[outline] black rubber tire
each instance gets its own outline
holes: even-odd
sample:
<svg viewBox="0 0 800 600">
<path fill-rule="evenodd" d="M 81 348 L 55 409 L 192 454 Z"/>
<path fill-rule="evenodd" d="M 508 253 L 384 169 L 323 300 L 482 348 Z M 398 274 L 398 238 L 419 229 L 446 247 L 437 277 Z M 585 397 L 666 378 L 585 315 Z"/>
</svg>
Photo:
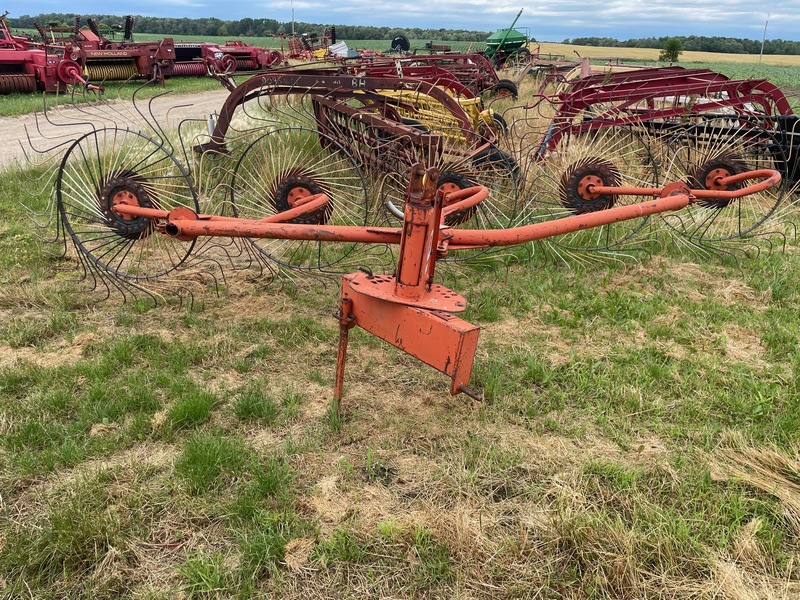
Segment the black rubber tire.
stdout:
<svg viewBox="0 0 800 600">
<path fill-rule="evenodd" d="M 504 135 L 508 133 L 508 127 L 507 123 L 503 117 L 503 116 L 497 113 L 493 113 L 493 119 L 496 128 L 500 134 Z"/>
<path fill-rule="evenodd" d="M 518 88 L 514 82 L 506 79 L 502 79 L 492 88 L 494 97 L 495 96 L 507 94 L 510 95 L 514 99 L 518 99 Z"/>
<path fill-rule="evenodd" d="M 509 154 L 497 148 L 492 147 L 482 150 L 473 156 L 472 161 L 474 165 L 491 165 L 500 168 L 505 168 L 516 178 L 519 174 L 519 165 L 515 159 Z"/>
<path fill-rule="evenodd" d="M 399 35 L 394 37 L 392 41 L 390 46 L 392 50 L 403 52 L 409 52 L 410 48 L 410 43 L 407 37 L 403 35 Z"/>
<path fill-rule="evenodd" d="M 418 120 L 409 118 L 402 118 L 401 121 L 404 125 L 410 126 L 423 132 L 430 132 L 429 127 L 422 122 Z"/>
</svg>

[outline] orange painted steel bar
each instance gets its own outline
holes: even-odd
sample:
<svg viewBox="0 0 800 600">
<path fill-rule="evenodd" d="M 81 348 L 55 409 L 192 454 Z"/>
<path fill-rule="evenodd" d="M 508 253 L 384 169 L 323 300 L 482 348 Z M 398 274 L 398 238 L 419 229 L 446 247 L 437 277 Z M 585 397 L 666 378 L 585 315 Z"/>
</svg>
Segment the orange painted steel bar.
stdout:
<svg viewBox="0 0 800 600">
<path fill-rule="evenodd" d="M 694 190 L 680 184 L 671 184 L 662 188 L 624 188 L 595 186 L 592 193 L 664 196 L 658 199 L 516 228 L 477 230 L 449 229 L 450 249 L 502 246 L 514 245 L 634 218 L 681 209 L 701 198 L 735 199 L 763 190 L 781 181 L 781 174 L 775 170 L 763 169 L 724 178 L 726 182 L 739 182 L 751 179 L 764 180 L 737 190 Z M 292 224 L 264 219 L 259 221 L 239 219 L 187 219 L 182 212 L 179 219 L 172 220 L 168 214 L 164 230 L 167 235 L 181 239 L 192 239 L 202 236 L 216 236 L 345 242 L 400 244 L 401 228 L 374 228 L 351 226 Z M 456 193 L 467 197 L 461 201 L 468 205 L 474 200 L 474 196 L 488 194 L 486 187 L 479 186 Z M 129 215 L 144 215 L 145 208 L 127 206 L 119 211 Z M 462 210 L 460 202 L 448 207 L 454 210 Z M 285 213 L 273 216 L 283 221 Z"/>
<path fill-rule="evenodd" d="M 738 198 L 763 191 L 780 182 L 781 177 L 779 172 L 769 169 L 761 169 L 723 177 L 715 178 L 715 184 L 722 188 L 749 180 L 760 179 L 763 180 L 741 189 L 736 190 L 714 189 L 716 190 L 696 189 L 688 190 L 696 199 L 711 199 L 726 200 Z M 643 196 L 650 195 L 656 197 L 661 196 L 663 188 L 637 188 L 601 186 L 590 184 L 586 186 L 588 193 L 600 195 L 610 194 L 617 195 L 630 195 Z"/>
<path fill-rule="evenodd" d="M 402 228 L 371 228 L 355 226 L 338 226 L 278 223 L 269 223 L 240 219 L 206 221 L 194 220 L 171 220 L 166 223 L 165 233 L 171 237 L 191 239 L 203 236 L 214 236 L 248 238 L 260 238 L 341 242 L 374 243 L 399 244 Z"/>
<path fill-rule="evenodd" d="M 475 206 L 487 198 L 489 194 L 489 189 L 481 186 L 479 191 L 476 193 L 474 188 L 468 188 L 444 194 L 443 201 L 442 215 L 447 216 L 451 214 L 464 211 Z"/>
<path fill-rule="evenodd" d="M 583 214 L 505 230 L 452 230 L 451 249 L 456 250 L 461 246 L 472 248 L 515 245 L 631 219 L 684 208 L 694 201 L 691 195 L 682 193 L 654 200 Z"/>
<path fill-rule="evenodd" d="M 341 401 L 343 393 L 345 365 L 349 334 L 349 330 L 356 325 L 356 320 L 352 313 L 352 300 L 348 298 L 342 298 L 338 315 L 340 330 L 334 388 L 333 404 L 332 408 L 335 415 L 341 415 Z"/>
<path fill-rule="evenodd" d="M 400 299 L 411 302 L 420 300 L 425 294 L 432 280 L 436 257 L 434 250 L 438 243 L 442 209 L 442 198 L 435 199 L 440 171 L 434 168 L 426 171 L 419 167 L 410 179 L 404 211 L 404 226 L 400 244 L 399 255 L 395 278 L 394 294 Z"/>
<path fill-rule="evenodd" d="M 122 216 L 142 217 L 166 220 L 178 218 L 188 218 L 192 220 L 209 221 L 230 221 L 235 222 L 243 220 L 237 217 L 216 215 L 196 214 L 190 209 L 182 209 L 181 213 L 159 209 L 153 209 L 124 203 L 113 206 L 113 210 Z M 325 193 L 321 193 L 297 199 L 297 206 L 282 212 L 254 221 L 258 223 L 280 223 L 317 211 L 330 202 L 330 198 Z M 190 212 L 185 214 L 186 210 Z"/>
</svg>

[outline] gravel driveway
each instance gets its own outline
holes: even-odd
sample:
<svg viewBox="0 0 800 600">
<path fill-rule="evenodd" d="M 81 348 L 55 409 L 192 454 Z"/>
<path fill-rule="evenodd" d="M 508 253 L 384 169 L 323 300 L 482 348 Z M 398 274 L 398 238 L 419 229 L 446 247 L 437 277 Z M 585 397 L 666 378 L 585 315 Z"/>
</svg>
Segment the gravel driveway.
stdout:
<svg viewBox="0 0 800 600">
<path fill-rule="evenodd" d="M 0 117 L 0 139 L 6 140 L 0 147 L 0 170 L 12 168 L 25 162 L 26 153 L 31 154 L 31 148 L 42 150 L 51 148 L 60 143 L 66 143 L 88 130 L 86 124 L 89 120 L 97 126 L 112 125 L 137 129 L 137 120 L 141 120 L 131 101 L 114 100 L 95 107 L 64 107 L 49 113 L 49 119 L 40 113 L 14 117 Z M 194 94 L 175 95 L 167 94 L 151 102 L 139 100 L 140 109 L 151 111 L 156 121 L 164 128 L 176 127 L 181 121 L 188 118 L 207 119 L 210 114 L 219 111 L 229 93 L 226 89 Z"/>
</svg>

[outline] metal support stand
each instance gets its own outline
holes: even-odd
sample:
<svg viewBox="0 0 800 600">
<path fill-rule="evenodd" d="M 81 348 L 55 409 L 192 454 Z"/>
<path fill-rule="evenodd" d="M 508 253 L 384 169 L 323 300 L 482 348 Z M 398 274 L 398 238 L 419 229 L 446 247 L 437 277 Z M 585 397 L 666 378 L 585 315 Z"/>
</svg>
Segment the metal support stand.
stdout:
<svg viewBox="0 0 800 600">
<path fill-rule="evenodd" d="M 410 172 L 398 264 L 395 275 L 374 275 L 368 272 L 351 273 L 343 277 L 339 314 L 340 332 L 333 409 L 340 415 L 349 328 L 358 326 L 451 377 L 451 394 L 465 393 L 476 400 L 481 396 L 468 388 L 480 328 L 451 314 L 466 310 L 466 299 L 458 293 L 433 282 L 436 260 L 446 252 L 447 238 L 442 232 L 442 198 L 436 194 L 439 173 L 437 169 L 425 169 L 418 163 Z"/>
</svg>

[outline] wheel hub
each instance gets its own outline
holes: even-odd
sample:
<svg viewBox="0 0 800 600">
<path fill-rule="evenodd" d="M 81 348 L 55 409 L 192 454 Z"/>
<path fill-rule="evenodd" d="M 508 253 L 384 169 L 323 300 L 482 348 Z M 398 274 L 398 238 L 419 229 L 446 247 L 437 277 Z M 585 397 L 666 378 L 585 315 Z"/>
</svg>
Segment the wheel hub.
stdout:
<svg viewBox="0 0 800 600">
<path fill-rule="evenodd" d="M 698 166 L 692 178 L 693 187 L 696 186 L 700 189 L 725 191 L 740 189 L 743 184 L 739 183 L 724 186 L 720 179 L 748 171 L 747 166 L 740 157 L 734 154 L 726 154 Z M 717 199 L 712 198 L 699 200 L 699 204 L 707 208 L 718 209 L 724 208 L 732 203 L 734 199 Z"/>
<path fill-rule="evenodd" d="M 619 186 L 621 180 L 620 173 L 614 165 L 607 161 L 597 158 L 591 158 L 572 164 L 561 177 L 560 196 L 562 204 L 572 212 L 576 214 L 582 214 L 604 210 L 612 207 L 616 203 L 618 196 L 610 194 L 601 194 L 594 191 L 597 186 Z"/>
<path fill-rule="evenodd" d="M 129 239 L 138 239 L 149 236 L 153 230 L 151 218 L 119 214 L 114 208 L 121 205 L 136 206 L 147 208 L 153 208 L 154 204 L 145 186 L 146 180 L 132 171 L 125 171 L 113 174 L 102 183 L 98 189 L 98 196 L 100 209 L 106 221 L 106 225 L 122 237 Z"/>
<path fill-rule="evenodd" d="M 280 213 L 302 204 L 302 200 L 311 196 L 324 193 L 323 188 L 308 174 L 297 171 L 286 175 L 276 186 L 273 201 L 276 211 Z M 332 201 L 329 201 L 327 205 L 313 212 L 291 219 L 289 223 L 304 224 L 326 224 L 333 210 Z"/>
<path fill-rule="evenodd" d="M 443 194 L 447 194 L 471 187 L 473 187 L 469 180 L 464 174 L 454 171 L 445 170 L 440 173 L 438 183 L 437 192 Z M 469 220 L 474 213 L 474 207 L 448 215 L 445 219 L 445 224 L 449 226 L 455 226 L 463 223 Z M 445 202 L 444 207 L 449 206 Z"/>
</svg>

